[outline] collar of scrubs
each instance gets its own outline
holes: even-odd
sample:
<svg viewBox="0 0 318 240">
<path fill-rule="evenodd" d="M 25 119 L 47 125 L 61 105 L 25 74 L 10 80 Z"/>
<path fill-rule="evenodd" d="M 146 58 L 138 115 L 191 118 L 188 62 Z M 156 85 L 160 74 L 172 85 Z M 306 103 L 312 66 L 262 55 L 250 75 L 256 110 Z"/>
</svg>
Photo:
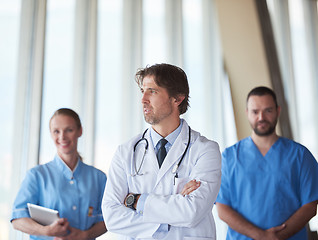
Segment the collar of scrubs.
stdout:
<svg viewBox="0 0 318 240">
<path fill-rule="evenodd" d="M 166 137 L 164 138 L 169 142 L 164 146 L 166 147 L 166 151 L 168 152 L 175 141 L 180 133 L 182 129 L 184 119 L 180 119 L 180 123 L 177 129 L 175 130 Z M 155 152 L 157 153 L 158 149 L 159 148 L 158 143 L 162 138 L 163 137 L 159 134 L 151 127 L 150 130 L 150 137 L 154 147 Z"/>
<path fill-rule="evenodd" d="M 254 142 L 251 136 L 250 136 L 248 137 L 247 138 L 248 142 L 247 140 L 248 147 L 256 149 L 264 158 L 268 156 L 268 152 L 269 153 L 273 151 L 275 151 L 275 149 L 279 146 L 281 141 L 281 137 L 278 137 L 278 138 L 273 144 L 268 151 L 265 156 L 263 156 L 258 148 Z"/>
<path fill-rule="evenodd" d="M 57 166 L 57 167 L 62 173 L 66 178 L 71 180 L 72 179 L 77 175 L 79 174 L 80 170 L 81 169 L 83 164 L 79 156 L 78 159 L 78 160 L 76 165 L 73 171 L 68 167 L 64 161 L 60 158 L 58 154 L 56 154 L 54 160 L 53 160 Z"/>
</svg>

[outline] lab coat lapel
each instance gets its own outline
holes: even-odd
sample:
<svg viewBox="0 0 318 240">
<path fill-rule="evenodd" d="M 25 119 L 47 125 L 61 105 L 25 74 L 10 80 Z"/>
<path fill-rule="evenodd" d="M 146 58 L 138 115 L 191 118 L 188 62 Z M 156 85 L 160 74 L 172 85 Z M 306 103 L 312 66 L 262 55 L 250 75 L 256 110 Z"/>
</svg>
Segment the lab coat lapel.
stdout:
<svg viewBox="0 0 318 240">
<path fill-rule="evenodd" d="M 168 153 L 158 173 L 156 185 L 160 182 L 161 178 L 169 171 L 171 172 L 171 168 L 180 160 L 186 148 L 188 140 L 188 124 L 184 121 L 183 123 L 182 130 L 171 148 Z"/>
</svg>

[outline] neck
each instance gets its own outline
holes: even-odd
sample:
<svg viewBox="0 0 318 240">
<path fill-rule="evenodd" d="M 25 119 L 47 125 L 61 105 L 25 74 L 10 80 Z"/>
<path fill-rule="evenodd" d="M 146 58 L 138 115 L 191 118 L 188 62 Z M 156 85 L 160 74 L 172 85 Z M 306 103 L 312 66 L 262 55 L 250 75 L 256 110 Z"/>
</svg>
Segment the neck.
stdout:
<svg viewBox="0 0 318 240">
<path fill-rule="evenodd" d="M 75 168 L 75 167 L 77 164 L 79 154 L 77 152 L 74 154 L 59 154 L 60 157 L 69 168 L 73 171 Z"/>
<path fill-rule="evenodd" d="M 255 144 L 260 151 L 263 155 L 264 156 L 265 156 L 267 152 L 271 147 L 277 140 L 279 138 L 275 131 L 273 134 L 266 136 L 259 136 L 254 133 L 256 132 L 253 132 L 251 136 L 252 139 Z"/>
<path fill-rule="evenodd" d="M 178 118 L 174 121 L 170 121 L 166 123 L 162 123 L 154 125 L 152 125 L 152 128 L 159 134 L 163 137 L 165 137 L 167 136 L 179 127 L 180 123 L 180 119 L 178 115 Z"/>
</svg>

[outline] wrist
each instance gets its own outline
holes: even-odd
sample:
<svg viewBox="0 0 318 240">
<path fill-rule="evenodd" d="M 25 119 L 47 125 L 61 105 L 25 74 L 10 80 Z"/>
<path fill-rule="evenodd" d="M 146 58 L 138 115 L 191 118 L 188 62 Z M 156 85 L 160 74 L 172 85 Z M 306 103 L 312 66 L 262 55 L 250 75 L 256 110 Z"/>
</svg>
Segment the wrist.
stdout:
<svg viewBox="0 0 318 240">
<path fill-rule="evenodd" d="M 40 229 L 40 233 L 42 233 L 42 235 L 47 236 L 54 236 L 53 231 L 52 233 L 51 228 L 48 224 L 48 226 L 44 226 L 42 225 Z"/>
<path fill-rule="evenodd" d="M 85 230 L 87 231 L 82 231 L 83 240 L 84 239 L 90 239 L 89 230 Z"/>
<path fill-rule="evenodd" d="M 131 209 L 136 210 L 137 204 L 137 202 L 140 196 L 140 194 L 129 193 L 126 197 L 124 201 L 125 206 L 131 208 Z"/>
<path fill-rule="evenodd" d="M 137 203 L 139 199 L 141 194 L 137 194 L 135 202 L 133 207 L 135 208 L 133 209 L 137 209 Z"/>
<path fill-rule="evenodd" d="M 251 235 L 252 238 L 255 239 L 262 239 L 265 235 L 265 231 L 261 229 L 256 229 L 256 231 L 252 234 Z"/>
</svg>

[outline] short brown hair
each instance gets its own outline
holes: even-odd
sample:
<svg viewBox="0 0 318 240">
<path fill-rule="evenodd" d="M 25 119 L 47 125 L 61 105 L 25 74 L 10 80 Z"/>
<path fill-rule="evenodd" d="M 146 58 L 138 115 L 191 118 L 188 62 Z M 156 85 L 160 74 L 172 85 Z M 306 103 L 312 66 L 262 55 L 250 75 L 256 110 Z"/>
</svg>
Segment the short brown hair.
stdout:
<svg viewBox="0 0 318 240">
<path fill-rule="evenodd" d="M 272 96 L 273 99 L 275 103 L 277 109 L 278 105 L 277 98 L 275 92 L 271 89 L 267 87 L 263 86 L 259 86 L 254 88 L 249 92 L 247 97 L 246 102 L 248 102 L 249 98 L 252 96 L 261 96 L 268 95 Z"/>
<path fill-rule="evenodd" d="M 168 64 L 162 63 L 164 64 L 157 64 L 138 70 L 135 76 L 135 79 L 139 87 L 142 87 L 143 79 L 147 76 L 153 76 L 156 84 L 161 87 L 165 88 L 168 91 L 169 97 L 173 97 L 177 99 L 181 95 L 185 97 L 183 101 L 179 104 L 179 113 L 182 114 L 186 112 L 189 106 L 189 87 L 187 77 L 185 72 L 180 68 L 176 66 Z"/>
</svg>

